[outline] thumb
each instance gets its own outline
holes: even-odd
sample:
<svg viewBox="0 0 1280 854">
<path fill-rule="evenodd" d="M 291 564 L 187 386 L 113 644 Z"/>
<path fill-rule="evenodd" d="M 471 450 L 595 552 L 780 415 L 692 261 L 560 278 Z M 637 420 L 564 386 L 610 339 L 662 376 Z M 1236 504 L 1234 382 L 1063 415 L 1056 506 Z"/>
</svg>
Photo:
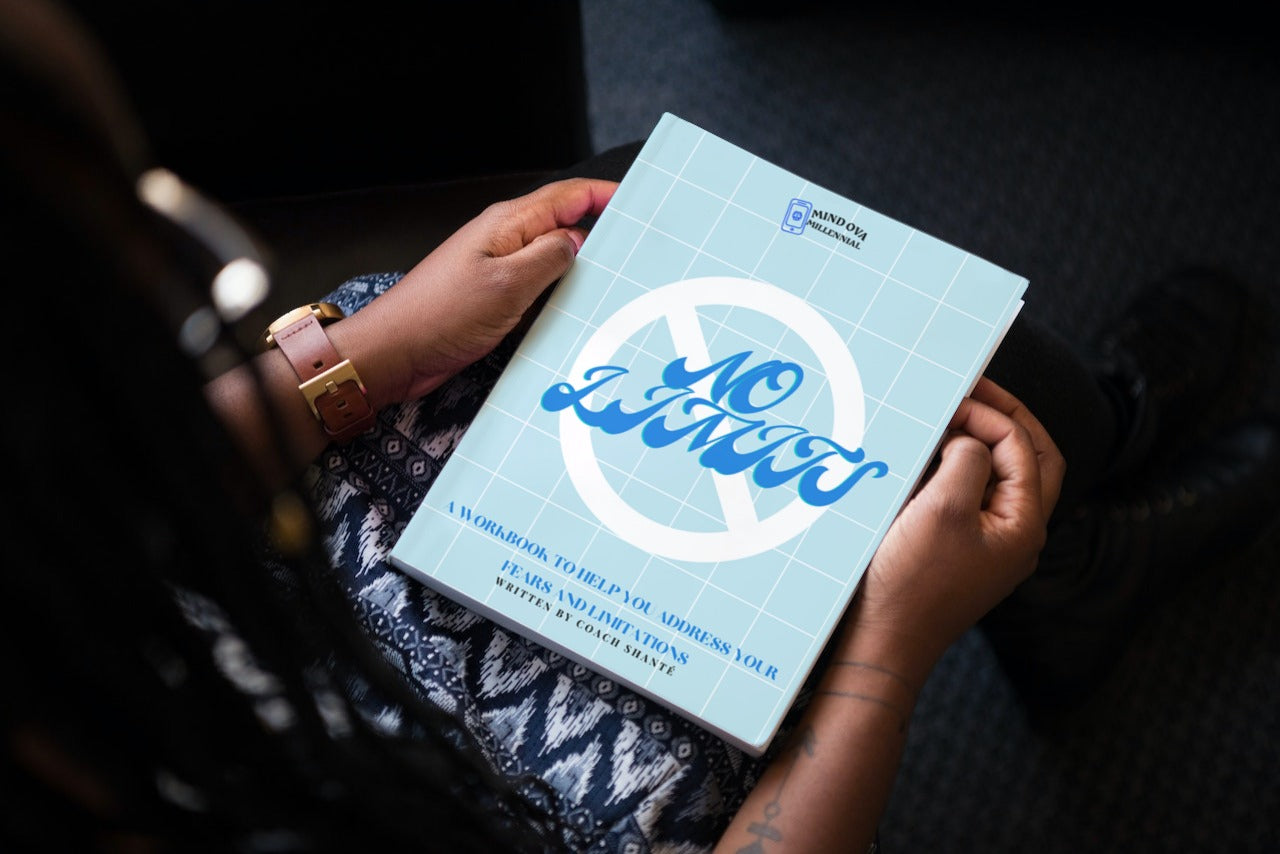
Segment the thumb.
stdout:
<svg viewBox="0 0 1280 854">
<path fill-rule="evenodd" d="M 572 263 L 582 243 L 582 235 L 576 228 L 557 228 L 540 235 L 515 252 L 502 259 L 512 266 L 513 279 L 532 289 L 529 295 L 530 300 L 552 283 L 564 275 Z"/>
</svg>

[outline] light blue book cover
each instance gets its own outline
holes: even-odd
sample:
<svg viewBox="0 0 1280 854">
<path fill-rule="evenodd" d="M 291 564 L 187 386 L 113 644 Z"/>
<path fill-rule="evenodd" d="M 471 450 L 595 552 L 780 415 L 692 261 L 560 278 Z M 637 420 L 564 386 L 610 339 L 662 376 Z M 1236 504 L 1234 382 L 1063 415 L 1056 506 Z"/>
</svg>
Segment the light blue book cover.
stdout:
<svg viewBox="0 0 1280 854">
<path fill-rule="evenodd" d="M 651 696 L 755 756 L 765 751 L 851 598 L 878 544 L 930 461 L 952 414 L 976 381 L 1022 303 L 1027 280 L 793 174 L 669 113 L 664 115 L 390 555 L 398 568 L 496 621 Z"/>
</svg>

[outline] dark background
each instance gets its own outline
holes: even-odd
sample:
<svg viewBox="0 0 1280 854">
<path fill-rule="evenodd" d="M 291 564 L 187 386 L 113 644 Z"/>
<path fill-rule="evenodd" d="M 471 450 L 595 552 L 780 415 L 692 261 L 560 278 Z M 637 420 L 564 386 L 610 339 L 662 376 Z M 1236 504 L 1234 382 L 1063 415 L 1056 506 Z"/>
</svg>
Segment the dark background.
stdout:
<svg viewBox="0 0 1280 854">
<path fill-rule="evenodd" d="M 1188 262 L 1223 266 L 1257 284 L 1280 307 L 1280 94 L 1273 26 L 1219 3 L 1140 15 L 1117 5 L 1053 6 L 1054 11 L 914 7 L 892 14 L 858 4 L 620 0 L 511 4 L 320 4 L 257 2 L 102 4 L 78 4 L 111 48 L 167 164 L 236 208 L 272 249 L 281 309 L 319 297 L 353 273 L 404 268 L 489 200 L 516 192 L 530 177 L 647 134 L 664 110 L 675 113 L 780 165 L 1030 278 L 1026 311 L 1080 340 L 1100 328 L 1139 285 Z M 1143 623 L 1093 704 L 1049 729 L 1034 727 L 976 631 L 966 636 L 945 657 L 921 696 L 897 786 L 881 827 L 888 852 L 1280 851 L 1280 531 L 1273 529 L 1247 553 L 1207 563 Z M 1256 405 L 1276 409 L 1280 387 L 1273 379 Z"/>
</svg>

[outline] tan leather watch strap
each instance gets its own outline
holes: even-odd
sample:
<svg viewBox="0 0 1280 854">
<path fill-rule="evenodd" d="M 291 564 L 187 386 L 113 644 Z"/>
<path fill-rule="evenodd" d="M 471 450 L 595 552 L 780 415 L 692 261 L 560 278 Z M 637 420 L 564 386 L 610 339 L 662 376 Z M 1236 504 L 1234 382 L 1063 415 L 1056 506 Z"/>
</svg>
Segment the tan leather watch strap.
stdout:
<svg viewBox="0 0 1280 854">
<path fill-rule="evenodd" d="M 366 389 L 355 369 L 348 360 L 342 358 L 323 329 L 321 319 L 332 320 L 342 316 L 336 307 L 319 303 L 294 309 L 271 324 L 264 338 L 264 346 L 277 346 L 289 361 L 301 382 L 298 387 L 312 412 L 332 439 L 340 443 L 348 442 L 372 427 L 376 416 L 367 399 Z"/>
</svg>

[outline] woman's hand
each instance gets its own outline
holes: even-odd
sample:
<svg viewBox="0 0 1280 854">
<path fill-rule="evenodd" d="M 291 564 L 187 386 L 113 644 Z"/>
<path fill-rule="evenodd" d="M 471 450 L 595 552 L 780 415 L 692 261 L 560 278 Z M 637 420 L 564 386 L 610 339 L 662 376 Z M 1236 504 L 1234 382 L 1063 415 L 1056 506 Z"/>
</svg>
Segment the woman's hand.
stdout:
<svg viewBox="0 0 1280 854">
<path fill-rule="evenodd" d="M 1063 458 L 1041 424 L 1012 395 L 983 379 L 956 412 L 935 468 L 892 525 L 868 569 L 813 696 L 788 745 L 776 756 L 718 843 L 717 853 L 767 848 L 799 852 L 864 851 L 870 844 L 893 785 L 918 691 L 944 649 L 1033 571 L 1065 469 Z"/>
<path fill-rule="evenodd" d="M 984 377 L 957 410 L 935 467 L 894 522 L 872 561 L 847 620 L 846 632 L 883 638 L 883 648 L 912 654 L 892 665 L 907 669 L 906 678 L 920 681 L 945 649 L 1033 572 L 1046 535 L 1046 523 L 1056 503 L 1066 463 L 1042 424 L 1012 395 Z"/>
<path fill-rule="evenodd" d="M 539 296 L 567 271 L 586 235 L 576 224 L 587 217 L 600 215 L 617 186 L 611 181 L 570 179 L 548 184 L 524 196 L 491 205 L 416 265 L 399 283 L 352 316 L 328 328 L 337 348 L 359 368 L 375 408 L 420 397 L 466 366 L 485 355 L 519 324 Z"/>
<path fill-rule="evenodd" d="M 375 409 L 424 396 L 465 366 L 484 356 L 521 322 L 540 295 L 567 271 L 586 235 L 578 225 L 584 218 L 600 215 L 616 188 L 614 181 L 571 179 L 548 184 L 520 198 L 493 204 L 451 236 L 410 271 L 400 282 L 356 313 L 325 328 L 339 353 L 356 367 Z M 325 448 L 330 442 L 299 393 L 296 375 L 278 349 L 258 356 L 257 366 L 273 410 L 279 414 L 288 459 L 282 459 L 252 371 L 245 365 L 227 372 L 207 385 L 208 399 L 270 486 L 285 483 Z"/>
</svg>

